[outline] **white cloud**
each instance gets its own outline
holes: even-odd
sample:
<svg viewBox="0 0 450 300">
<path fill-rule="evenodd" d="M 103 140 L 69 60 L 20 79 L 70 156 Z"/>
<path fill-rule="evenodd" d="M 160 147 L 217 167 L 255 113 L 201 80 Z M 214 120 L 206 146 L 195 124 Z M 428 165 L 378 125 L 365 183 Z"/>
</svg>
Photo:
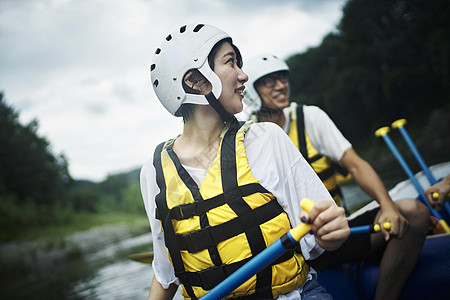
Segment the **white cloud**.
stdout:
<svg viewBox="0 0 450 300">
<path fill-rule="evenodd" d="M 149 68 L 154 50 L 168 33 L 181 25 L 191 23 L 207 23 L 215 25 L 229 33 L 245 57 L 255 55 L 261 52 L 272 52 L 282 57 L 303 51 L 308 47 L 318 45 L 325 34 L 333 30 L 341 15 L 341 7 L 346 0 L 324 1 L 314 1 L 314 7 L 301 1 L 231 1 L 137 0 L 122 1 L 116 0 L 46 0 L 22 1 L 2 0 L 0 4 L 0 89 L 4 91 L 8 103 L 20 111 L 22 121 L 26 123 L 35 117 L 40 121 L 39 133 L 48 139 L 56 153 L 64 153 L 69 159 L 70 171 L 73 177 L 100 180 L 110 173 L 127 170 L 139 166 L 151 156 L 154 147 L 160 142 L 181 132 L 182 124 L 180 119 L 172 117 L 160 104 L 152 90 L 149 78 Z"/>
</svg>

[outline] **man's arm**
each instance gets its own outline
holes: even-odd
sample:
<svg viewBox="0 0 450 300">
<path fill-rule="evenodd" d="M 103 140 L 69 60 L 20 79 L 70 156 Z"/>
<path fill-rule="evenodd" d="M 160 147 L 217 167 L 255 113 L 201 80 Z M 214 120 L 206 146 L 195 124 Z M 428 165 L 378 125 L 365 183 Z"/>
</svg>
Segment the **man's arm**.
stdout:
<svg viewBox="0 0 450 300">
<path fill-rule="evenodd" d="M 353 148 L 349 148 L 344 154 L 341 159 L 340 162 L 352 175 L 354 179 L 363 191 L 380 204 L 381 213 L 376 221 L 378 223 L 391 222 L 391 228 L 390 232 L 384 231 L 386 239 L 389 239 L 389 234 L 396 235 L 400 238 L 405 234 L 408 228 L 408 222 L 404 216 L 402 215 L 397 207 L 390 197 L 382 181 L 376 172 L 369 163 L 360 157 Z"/>
</svg>

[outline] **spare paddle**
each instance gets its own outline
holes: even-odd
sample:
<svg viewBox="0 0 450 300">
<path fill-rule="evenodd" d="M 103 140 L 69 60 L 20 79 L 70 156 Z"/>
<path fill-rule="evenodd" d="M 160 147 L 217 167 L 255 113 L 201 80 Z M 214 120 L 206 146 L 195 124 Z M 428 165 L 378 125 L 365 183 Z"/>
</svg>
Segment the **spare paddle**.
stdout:
<svg viewBox="0 0 450 300">
<path fill-rule="evenodd" d="M 419 194 L 419 199 L 427 206 L 431 213 L 438 221 L 444 229 L 446 233 L 450 233 L 450 229 L 446 222 L 437 211 L 432 208 L 428 202 L 425 196 L 424 191 L 418 181 L 402 156 L 390 138 L 388 134 L 390 130 L 389 127 L 382 127 L 375 132 L 376 137 L 382 137 L 385 142 L 405 172 L 408 176 L 411 182 L 412 182 Z"/>
<path fill-rule="evenodd" d="M 128 255 L 127 258 L 131 259 L 135 261 L 143 263 L 150 264 L 153 262 L 154 255 L 153 252 L 145 252 L 143 253 L 137 253 Z"/>
<path fill-rule="evenodd" d="M 436 179 L 428 167 L 418 150 L 404 126 L 407 122 L 406 119 L 399 119 L 391 124 L 391 127 L 399 130 L 405 141 L 409 147 L 414 156 L 428 179 L 431 185 L 438 183 Z M 450 216 L 450 203 L 445 201 L 444 207 Z"/>
</svg>

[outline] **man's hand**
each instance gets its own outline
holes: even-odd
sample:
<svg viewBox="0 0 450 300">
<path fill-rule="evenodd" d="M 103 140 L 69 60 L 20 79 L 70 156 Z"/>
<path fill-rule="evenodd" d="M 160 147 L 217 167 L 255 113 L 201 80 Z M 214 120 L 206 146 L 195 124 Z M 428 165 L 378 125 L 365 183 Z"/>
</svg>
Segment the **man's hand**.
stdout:
<svg viewBox="0 0 450 300">
<path fill-rule="evenodd" d="M 425 196 L 430 204 L 430 206 L 438 210 L 441 210 L 444 204 L 448 199 L 448 195 L 450 191 L 450 174 L 449 174 L 441 181 L 432 186 L 425 190 Z M 434 196 L 432 195 L 435 194 Z"/>
<path fill-rule="evenodd" d="M 376 218 L 374 223 L 383 224 L 387 222 L 391 222 L 391 228 L 389 232 L 383 228 L 382 231 L 385 237 L 385 240 L 388 241 L 391 235 L 396 236 L 400 239 L 405 235 L 408 230 L 409 226 L 408 221 L 402 214 L 394 202 L 387 202 L 387 201 L 380 205 L 380 212 Z"/>
</svg>

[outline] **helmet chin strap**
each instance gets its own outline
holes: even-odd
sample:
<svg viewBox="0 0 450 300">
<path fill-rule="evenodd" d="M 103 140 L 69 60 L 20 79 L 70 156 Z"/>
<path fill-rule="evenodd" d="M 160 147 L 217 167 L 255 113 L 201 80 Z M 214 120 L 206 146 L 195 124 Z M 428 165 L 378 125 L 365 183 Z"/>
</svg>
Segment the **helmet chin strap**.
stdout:
<svg viewBox="0 0 450 300">
<path fill-rule="evenodd" d="M 212 92 L 211 92 L 206 95 L 205 96 L 210 105 L 212 106 L 222 119 L 225 123 L 234 122 L 232 121 L 237 121 L 236 117 L 232 114 L 226 111 L 222 104 L 217 99 Z"/>
</svg>

